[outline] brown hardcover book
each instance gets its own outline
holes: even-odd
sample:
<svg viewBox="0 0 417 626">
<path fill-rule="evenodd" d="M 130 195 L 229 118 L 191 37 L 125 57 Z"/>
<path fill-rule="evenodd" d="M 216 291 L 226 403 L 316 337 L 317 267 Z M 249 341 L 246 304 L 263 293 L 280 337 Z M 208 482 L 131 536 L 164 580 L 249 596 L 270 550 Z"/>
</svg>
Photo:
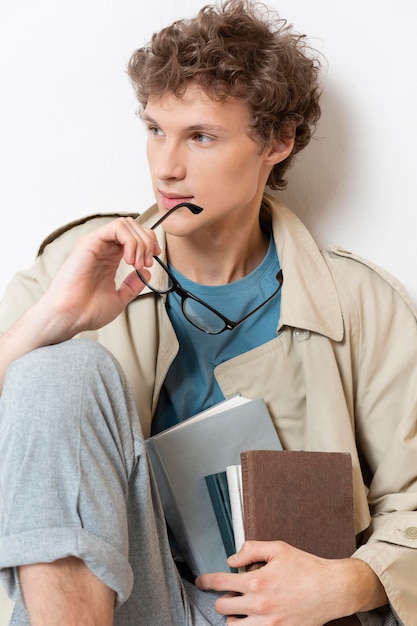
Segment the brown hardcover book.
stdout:
<svg viewBox="0 0 417 626">
<path fill-rule="evenodd" d="M 325 558 L 345 558 L 351 556 L 355 550 L 352 463 L 349 453 L 288 451 L 251 450 L 241 453 L 243 510 L 245 535 L 245 540 L 282 540 L 300 549 Z M 361 623 L 354 615 L 331 622 L 331 624 L 348 626 Z"/>
</svg>

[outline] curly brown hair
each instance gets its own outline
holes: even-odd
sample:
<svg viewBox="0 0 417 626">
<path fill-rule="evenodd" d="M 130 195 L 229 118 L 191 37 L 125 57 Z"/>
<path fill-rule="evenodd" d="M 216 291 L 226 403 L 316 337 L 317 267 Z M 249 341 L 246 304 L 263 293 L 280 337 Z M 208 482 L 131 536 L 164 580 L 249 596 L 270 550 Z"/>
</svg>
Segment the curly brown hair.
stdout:
<svg viewBox="0 0 417 626">
<path fill-rule="evenodd" d="M 248 0 L 228 0 L 224 3 L 204 6 L 194 18 L 177 21 L 154 35 L 148 45 L 135 51 L 128 64 L 128 72 L 140 104 L 145 107 L 149 98 L 171 92 L 181 98 L 191 80 L 196 83 L 212 98 L 218 100 L 228 97 L 235 97 L 246 103 L 252 115 L 252 133 L 264 146 L 279 138 L 295 137 L 294 150 L 284 161 L 275 165 L 270 174 L 267 184 L 273 189 L 283 189 L 286 185 L 284 174 L 293 161 L 294 155 L 308 144 L 320 115 L 319 57 L 307 44 L 305 36 L 294 32 L 292 25 L 262 4 Z"/>
</svg>

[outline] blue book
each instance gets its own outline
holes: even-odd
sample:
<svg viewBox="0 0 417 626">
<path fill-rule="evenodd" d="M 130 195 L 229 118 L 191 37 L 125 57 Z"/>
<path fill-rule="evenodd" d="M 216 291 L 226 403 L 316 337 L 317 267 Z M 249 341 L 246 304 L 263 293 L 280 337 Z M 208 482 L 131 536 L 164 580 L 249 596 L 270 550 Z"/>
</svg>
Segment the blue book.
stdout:
<svg viewBox="0 0 417 626">
<path fill-rule="evenodd" d="M 227 557 L 230 556 L 236 552 L 235 545 L 231 506 L 226 471 L 224 471 L 204 476 L 217 521 Z"/>
</svg>

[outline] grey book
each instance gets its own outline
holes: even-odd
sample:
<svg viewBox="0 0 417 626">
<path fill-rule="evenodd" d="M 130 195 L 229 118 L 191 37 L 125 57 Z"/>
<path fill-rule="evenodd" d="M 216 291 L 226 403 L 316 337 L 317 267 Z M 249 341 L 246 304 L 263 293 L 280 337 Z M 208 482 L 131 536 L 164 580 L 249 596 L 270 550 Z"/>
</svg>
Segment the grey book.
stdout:
<svg viewBox="0 0 417 626">
<path fill-rule="evenodd" d="M 273 423 L 263 399 L 250 400 L 241 396 L 236 396 L 149 438 L 146 443 L 162 502 L 166 519 L 185 560 L 194 574 L 218 571 L 231 571 L 226 562 L 227 556 L 204 476 L 224 471 L 226 466 L 240 463 L 240 453 L 245 450 L 256 449 L 278 450 L 282 448 Z"/>
</svg>

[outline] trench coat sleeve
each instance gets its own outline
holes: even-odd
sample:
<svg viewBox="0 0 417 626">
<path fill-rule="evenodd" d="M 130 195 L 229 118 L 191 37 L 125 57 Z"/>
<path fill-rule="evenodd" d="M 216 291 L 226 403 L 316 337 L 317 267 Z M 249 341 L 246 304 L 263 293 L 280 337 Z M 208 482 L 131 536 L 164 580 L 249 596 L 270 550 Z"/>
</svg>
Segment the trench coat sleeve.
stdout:
<svg viewBox="0 0 417 626">
<path fill-rule="evenodd" d="M 80 237 L 121 216 L 122 214 L 98 214 L 85 217 L 68 224 L 50 234 L 41 244 L 38 255 L 32 267 L 15 274 L 11 279 L 0 302 L 0 336 L 16 323 L 23 313 L 39 300 L 48 288 L 54 276 L 66 258 L 70 253 L 76 240 Z"/>
<path fill-rule="evenodd" d="M 368 500 L 372 517 L 371 524 L 364 538 L 365 542 L 354 555 L 368 563 L 382 581 L 394 611 L 406 626 L 417 625 L 417 321 L 413 304 L 399 283 L 385 272 L 359 259 L 352 263 L 350 253 L 345 253 L 347 263 L 330 264 L 334 273 L 344 311 L 351 311 L 345 320 L 350 333 L 356 380 L 355 401 L 355 423 L 357 444 L 365 461 L 364 469 L 369 488 Z"/>
</svg>

